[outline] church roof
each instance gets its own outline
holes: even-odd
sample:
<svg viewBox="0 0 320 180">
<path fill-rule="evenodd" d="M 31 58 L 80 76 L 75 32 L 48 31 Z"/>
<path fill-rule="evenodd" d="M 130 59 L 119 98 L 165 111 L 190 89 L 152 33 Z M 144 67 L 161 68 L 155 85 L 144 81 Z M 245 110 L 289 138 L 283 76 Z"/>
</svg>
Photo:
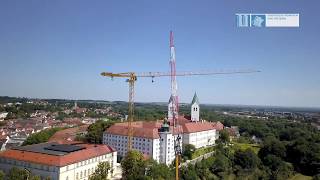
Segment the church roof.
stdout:
<svg viewBox="0 0 320 180">
<path fill-rule="evenodd" d="M 213 130 L 215 129 L 212 124 L 213 123 L 207 122 L 201 122 L 197 123 L 191 122 L 187 122 L 189 123 L 186 123 L 182 125 L 183 131 L 183 133 L 188 133 L 186 134 L 199 132 Z"/>
<path fill-rule="evenodd" d="M 196 103 L 199 104 L 199 101 L 196 93 L 195 93 L 191 103 L 192 104 Z"/>
</svg>

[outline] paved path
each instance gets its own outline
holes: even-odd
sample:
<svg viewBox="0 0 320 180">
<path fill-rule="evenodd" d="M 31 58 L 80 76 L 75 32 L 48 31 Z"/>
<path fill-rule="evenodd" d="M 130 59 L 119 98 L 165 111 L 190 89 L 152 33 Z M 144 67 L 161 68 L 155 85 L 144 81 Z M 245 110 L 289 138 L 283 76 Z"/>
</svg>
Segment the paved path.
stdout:
<svg viewBox="0 0 320 180">
<path fill-rule="evenodd" d="M 180 165 L 179 167 L 181 168 L 182 166 L 186 167 L 187 165 L 191 163 L 192 164 L 194 165 L 195 164 L 198 162 L 199 162 L 204 159 L 206 159 L 213 155 L 214 151 L 207 153 L 196 158 L 191 160 L 187 160 L 187 161 L 181 164 Z"/>
</svg>

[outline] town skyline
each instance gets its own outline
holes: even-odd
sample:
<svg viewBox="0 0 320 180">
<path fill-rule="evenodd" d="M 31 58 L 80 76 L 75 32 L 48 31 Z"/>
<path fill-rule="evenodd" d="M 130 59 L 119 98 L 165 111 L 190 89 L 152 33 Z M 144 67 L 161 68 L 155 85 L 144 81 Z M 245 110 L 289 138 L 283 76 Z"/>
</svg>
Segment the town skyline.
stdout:
<svg viewBox="0 0 320 180">
<path fill-rule="evenodd" d="M 253 108 L 257 107 L 258 108 L 291 108 L 295 109 L 304 108 L 317 111 L 320 110 L 320 107 L 296 106 L 287 106 L 271 105 L 267 105 L 247 104 L 222 104 L 208 103 L 204 103 L 200 102 L 200 106 L 212 106 L 231 107 L 236 107 L 243 108 L 247 107 L 249 108 Z M 114 103 L 119 102 L 128 103 L 128 101 L 124 100 L 118 100 L 110 101 L 112 100 L 94 99 L 78 99 L 58 98 L 46 98 L 26 97 L 22 97 L 4 96 L 0 96 L 0 98 L 4 97 L 13 98 L 23 99 L 25 98 L 31 100 L 42 100 L 46 101 L 51 100 L 65 101 L 80 102 L 84 102 L 103 103 Z M 168 103 L 169 102 L 161 101 L 148 102 L 140 101 L 135 101 L 135 104 L 156 104 L 167 105 Z M 191 97 L 190 102 L 179 102 L 179 104 L 184 105 L 192 104 L 191 103 L 192 99 Z"/>
</svg>

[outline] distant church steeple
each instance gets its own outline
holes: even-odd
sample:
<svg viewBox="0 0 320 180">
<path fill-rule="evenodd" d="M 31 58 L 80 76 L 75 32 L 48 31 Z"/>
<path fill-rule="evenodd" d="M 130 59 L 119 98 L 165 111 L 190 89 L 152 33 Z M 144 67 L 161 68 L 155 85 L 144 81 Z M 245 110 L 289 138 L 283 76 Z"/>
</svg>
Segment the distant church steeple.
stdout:
<svg viewBox="0 0 320 180">
<path fill-rule="evenodd" d="M 199 101 L 196 93 L 195 93 L 191 103 L 191 121 L 194 122 L 198 122 L 200 120 L 199 115 L 200 108 L 199 105 Z"/>
<path fill-rule="evenodd" d="M 75 101 L 74 104 L 74 109 L 76 110 L 78 108 L 77 101 Z"/>
</svg>

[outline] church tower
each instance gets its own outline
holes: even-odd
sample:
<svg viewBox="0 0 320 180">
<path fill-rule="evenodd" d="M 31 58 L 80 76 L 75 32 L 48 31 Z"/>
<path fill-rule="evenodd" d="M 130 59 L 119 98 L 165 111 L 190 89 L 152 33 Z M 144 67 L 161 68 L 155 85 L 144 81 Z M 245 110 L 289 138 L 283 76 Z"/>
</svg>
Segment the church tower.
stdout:
<svg viewBox="0 0 320 180">
<path fill-rule="evenodd" d="M 199 117 L 200 112 L 199 114 L 200 109 L 199 105 L 199 101 L 196 93 L 195 93 L 191 103 L 191 121 L 194 122 L 199 122 L 200 118 Z"/>
<path fill-rule="evenodd" d="M 170 127 L 166 119 L 165 119 L 161 127 L 161 128 L 158 129 L 158 131 L 160 138 L 160 146 L 159 161 L 164 164 L 169 165 L 171 164 L 175 157 L 174 145 L 174 141 L 175 137 L 173 135 L 170 131 Z"/>
</svg>

